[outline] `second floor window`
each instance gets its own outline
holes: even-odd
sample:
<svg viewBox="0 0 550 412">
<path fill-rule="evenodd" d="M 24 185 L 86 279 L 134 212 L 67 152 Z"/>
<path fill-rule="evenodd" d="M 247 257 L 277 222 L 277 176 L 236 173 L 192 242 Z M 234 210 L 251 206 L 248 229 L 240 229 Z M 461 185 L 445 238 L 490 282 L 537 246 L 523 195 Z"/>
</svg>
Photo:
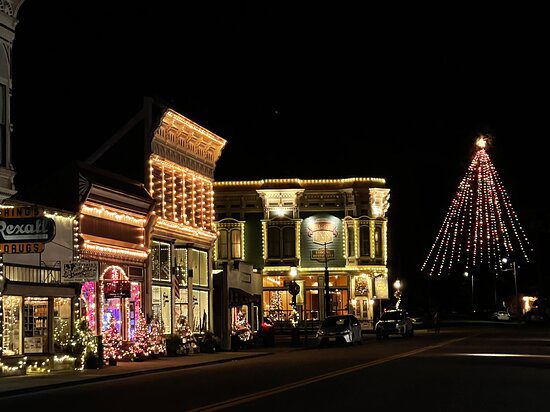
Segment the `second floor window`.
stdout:
<svg viewBox="0 0 550 412">
<path fill-rule="evenodd" d="M 370 232 L 368 224 L 360 227 L 360 254 L 362 257 L 366 257 L 370 256 Z"/>
<path fill-rule="evenodd" d="M 153 280 L 168 281 L 170 280 L 170 270 L 171 266 L 170 257 L 170 244 L 161 242 L 153 241 L 151 250 L 152 258 L 152 274 Z"/>
<path fill-rule="evenodd" d="M 374 235 L 375 245 L 375 255 L 377 258 L 382 257 L 382 229 L 380 226 L 376 226 Z"/>
<path fill-rule="evenodd" d="M 240 229 L 221 229 L 218 240 L 218 259 L 242 259 L 242 234 Z"/>
<path fill-rule="evenodd" d="M 347 229 L 347 233 L 348 257 L 352 257 L 355 256 L 355 246 L 354 231 L 354 227 L 352 226 L 348 226 Z"/>
<path fill-rule="evenodd" d="M 294 226 L 277 227 L 273 226 L 268 228 L 268 258 L 294 258 L 296 253 L 296 235 Z"/>
</svg>

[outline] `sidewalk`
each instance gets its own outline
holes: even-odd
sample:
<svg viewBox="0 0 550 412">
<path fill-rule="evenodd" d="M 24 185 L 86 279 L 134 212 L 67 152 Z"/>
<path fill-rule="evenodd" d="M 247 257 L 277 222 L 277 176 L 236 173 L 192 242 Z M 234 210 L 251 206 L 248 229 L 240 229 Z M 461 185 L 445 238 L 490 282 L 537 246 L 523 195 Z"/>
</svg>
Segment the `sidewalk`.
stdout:
<svg viewBox="0 0 550 412">
<path fill-rule="evenodd" d="M 262 352 L 223 352 L 211 354 L 194 354 L 189 356 L 173 357 L 164 357 L 160 359 L 140 362 L 119 362 L 117 366 L 108 366 L 95 370 L 71 371 L 62 371 L 42 374 L 6 377 L 0 378 L 0 397 L 8 396 L 37 391 L 94 382 L 173 370 L 183 369 L 227 362 L 270 355 L 274 351 L 266 350 Z"/>
</svg>

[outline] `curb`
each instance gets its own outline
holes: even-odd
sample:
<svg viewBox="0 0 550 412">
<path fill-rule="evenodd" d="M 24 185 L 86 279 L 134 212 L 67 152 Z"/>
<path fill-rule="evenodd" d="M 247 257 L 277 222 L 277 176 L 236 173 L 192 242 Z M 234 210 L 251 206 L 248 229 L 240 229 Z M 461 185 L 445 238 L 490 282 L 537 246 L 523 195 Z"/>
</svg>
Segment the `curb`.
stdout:
<svg viewBox="0 0 550 412">
<path fill-rule="evenodd" d="M 205 366 L 255 358 L 266 356 L 275 354 L 272 352 L 267 353 L 253 354 L 236 358 L 231 358 L 209 361 L 198 364 L 183 365 L 166 367 L 161 368 L 129 372 L 118 374 L 92 377 L 88 379 L 74 380 L 60 383 L 40 385 L 38 386 L 4 391 L 0 391 L 0 398 L 43 391 L 46 390 L 68 387 L 117 379 L 121 379 L 136 376 L 179 370 L 194 368 Z"/>
</svg>

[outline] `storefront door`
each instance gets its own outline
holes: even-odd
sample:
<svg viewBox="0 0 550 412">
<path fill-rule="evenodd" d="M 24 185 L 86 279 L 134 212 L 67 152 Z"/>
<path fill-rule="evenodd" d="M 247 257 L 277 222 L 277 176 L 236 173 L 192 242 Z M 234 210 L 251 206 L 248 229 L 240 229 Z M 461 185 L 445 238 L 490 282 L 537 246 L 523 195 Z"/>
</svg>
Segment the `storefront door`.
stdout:
<svg viewBox="0 0 550 412">
<path fill-rule="evenodd" d="M 368 320 L 369 316 L 368 317 L 369 300 L 366 298 L 358 298 L 356 299 L 355 310 L 355 315 L 358 319 L 363 321 Z"/>
</svg>

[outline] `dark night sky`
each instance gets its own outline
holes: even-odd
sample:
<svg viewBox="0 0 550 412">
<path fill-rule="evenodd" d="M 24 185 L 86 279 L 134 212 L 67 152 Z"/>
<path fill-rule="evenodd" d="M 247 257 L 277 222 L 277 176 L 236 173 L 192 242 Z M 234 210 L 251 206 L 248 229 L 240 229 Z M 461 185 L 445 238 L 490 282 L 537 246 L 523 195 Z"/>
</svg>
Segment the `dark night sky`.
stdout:
<svg viewBox="0 0 550 412">
<path fill-rule="evenodd" d="M 394 273 L 413 282 L 472 154 L 474 136 L 479 132 L 492 132 L 496 143 L 490 152 L 524 224 L 549 209 L 540 200 L 545 153 L 541 146 L 548 135 L 549 66 L 545 41 L 550 37 L 541 12 L 516 8 L 484 10 L 433 9 L 381 10 L 341 4 L 297 6 L 274 1 L 255 4 L 192 2 L 176 9 L 159 1 L 142 6 L 135 2 L 111 2 L 107 5 L 85 2 L 56 3 L 27 0 L 20 11 L 14 53 L 14 165 L 18 173 L 16 184 L 23 185 L 37 173 L 45 172 L 74 157 L 84 159 L 140 108 L 143 94 L 157 96 L 171 103 L 175 109 L 228 140 L 216 172 L 216 179 L 252 179 L 266 177 L 319 177 L 386 176 L 392 191 L 391 219 Z"/>
</svg>

